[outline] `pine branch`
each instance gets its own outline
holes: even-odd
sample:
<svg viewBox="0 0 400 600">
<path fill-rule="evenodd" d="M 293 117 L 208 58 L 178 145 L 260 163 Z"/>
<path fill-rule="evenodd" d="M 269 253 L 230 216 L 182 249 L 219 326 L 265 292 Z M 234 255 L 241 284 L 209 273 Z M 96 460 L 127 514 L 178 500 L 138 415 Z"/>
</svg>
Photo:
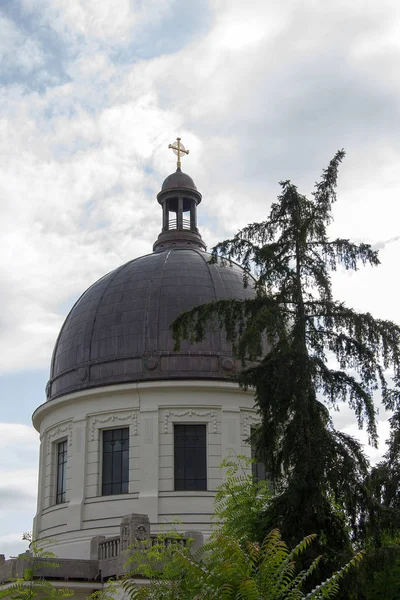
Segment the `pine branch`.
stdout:
<svg viewBox="0 0 400 600">
<path fill-rule="evenodd" d="M 367 424 L 367 429 L 371 442 L 377 448 L 377 433 L 375 419 L 375 412 L 372 396 L 359 381 L 344 371 L 335 370 L 327 368 L 324 362 L 317 358 L 312 360 L 315 371 L 315 382 L 316 390 L 320 390 L 334 407 L 339 399 L 344 402 L 348 399 L 350 407 L 354 410 L 359 427 L 362 428 L 365 420 Z"/>
</svg>

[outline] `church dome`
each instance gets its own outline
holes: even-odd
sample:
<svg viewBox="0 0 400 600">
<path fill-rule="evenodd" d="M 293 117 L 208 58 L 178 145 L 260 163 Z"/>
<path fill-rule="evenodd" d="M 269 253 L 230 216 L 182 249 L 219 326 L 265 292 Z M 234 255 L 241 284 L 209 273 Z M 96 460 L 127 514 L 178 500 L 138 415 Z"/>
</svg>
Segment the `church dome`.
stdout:
<svg viewBox="0 0 400 600">
<path fill-rule="evenodd" d="M 197 188 L 192 178 L 187 174 L 182 172 L 179 167 L 175 172 L 169 175 L 163 182 L 161 191 L 174 190 L 178 188 L 183 189 L 189 189 L 197 191 Z"/>
<path fill-rule="evenodd" d="M 198 305 L 217 300 L 231 298 L 242 299 L 254 297 L 253 288 L 243 286 L 243 270 L 237 265 L 210 264 L 205 245 L 197 228 L 197 207 L 202 198 L 191 178 L 180 170 L 180 153 L 188 153 L 177 137 L 177 143 L 170 146 L 178 156 L 177 171 L 166 178 L 156 198 L 162 209 L 162 229 L 153 247 L 154 253 L 130 261 L 102 278 L 90 287 L 75 304 L 64 322 L 53 353 L 50 378 L 47 388 L 47 398 L 52 399 L 65 394 L 112 384 L 157 380 L 186 379 L 224 379 L 230 376 L 237 366 L 232 353 L 231 345 L 227 343 L 223 332 L 210 330 L 205 340 L 197 345 L 183 341 L 179 352 L 175 352 L 170 325 L 179 314 Z"/>
<path fill-rule="evenodd" d="M 64 394 L 106 385 L 150 380 L 191 379 L 223 379 L 232 374 L 236 366 L 231 347 L 221 332 L 210 332 L 202 343 L 191 345 L 183 340 L 179 352 L 174 352 L 170 324 L 180 313 L 202 303 L 229 298 L 243 299 L 255 296 L 253 290 L 243 286 L 243 270 L 236 265 L 209 264 L 210 255 L 200 249 L 176 247 L 157 252 L 132 260 L 103 277 L 89 288 L 76 303 L 65 320 L 54 349 L 47 395 L 50 400 Z"/>
</svg>

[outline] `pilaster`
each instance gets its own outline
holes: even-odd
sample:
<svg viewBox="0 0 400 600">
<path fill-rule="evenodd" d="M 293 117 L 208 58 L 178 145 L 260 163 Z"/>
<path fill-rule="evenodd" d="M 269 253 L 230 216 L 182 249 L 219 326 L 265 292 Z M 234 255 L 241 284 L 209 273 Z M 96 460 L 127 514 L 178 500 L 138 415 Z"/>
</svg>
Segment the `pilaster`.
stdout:
<svg viewBox="0 0 400 600">
<path fill-rule="evenodd" d="M 67 515 L 67 521 L 69 530 L 77 530 L 81 529 L 83 516 L 83 510 L 85 494 L 86 470 L 87 455 L 86 446 L 86 417 L 81 418 L 74 418 L 72 426 L 73 444 L 69 458 L 70 464 L 70 472 L 74 473 L 69 484 L 69 501 Z"/>
<path fill-rule="evenodd" d="M 151 522 L 158 522 L 158 502 L 159 480 L 158 414 L 158 409 L 149 410 L 141 409 L 140 449 L 140 466 L 139 509 L 141 513 L 148 514 Z"/>
</svg>

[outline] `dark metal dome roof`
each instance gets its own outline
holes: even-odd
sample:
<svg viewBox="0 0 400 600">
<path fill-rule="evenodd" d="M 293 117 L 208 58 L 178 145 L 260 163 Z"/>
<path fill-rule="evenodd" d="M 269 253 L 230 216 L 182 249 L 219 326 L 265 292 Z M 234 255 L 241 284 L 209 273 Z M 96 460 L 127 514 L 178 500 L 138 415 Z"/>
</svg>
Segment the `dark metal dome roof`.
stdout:
<svg viewBox="0 0 400 600">
<path fill-rule="evenodd" d="M 170 174 L 164 181 L 162 185 L 161 191 L 164 191 L 172 189 L 186 189 L 198 190 L 192 178 L 187 174 L 182 172 L 180 168 L 178 168 L 175 173 Z"/>
<path fill-rule="evenodd" d="M 223 379 L 235 369 L 235 363 L 230 346 L 221 332 L 210 332 L 206 340 L 199 344 L 191 345 L 187 342 L 183 342 L 179 353 L 173 351 L 173 342 L 169 328 L 173 319 L 182 312 L 197 305 L 218 299 L 232 298 L 243 299 L 255 296 L 252 289 L 243 287 L 243 270 L 238 266 L 208 265 L 209 254 L 194 248 L 172 248 L 132 260 L 99 280 L 84 293 L 74 306 L 64 322 L 54 350 L 47 393 L 48 399 L 72 392 L 105 385 L 148 380 L 187 379 Z"/>
</svg>

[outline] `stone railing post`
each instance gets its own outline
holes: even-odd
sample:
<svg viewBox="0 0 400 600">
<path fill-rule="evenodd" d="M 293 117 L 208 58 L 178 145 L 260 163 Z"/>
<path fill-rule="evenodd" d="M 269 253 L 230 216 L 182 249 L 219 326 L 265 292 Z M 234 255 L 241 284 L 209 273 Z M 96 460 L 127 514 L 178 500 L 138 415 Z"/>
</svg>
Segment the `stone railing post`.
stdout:
<svg viewBox="0 0 400 600">
<path fill-rule="evenodd" d="M 150 539 L 150 523 L 148 515 L 140 514 L 131 514 L 124 517 L 121 522 L 120 534 L 121 546 L 121 552 L 125 551 L 128 547 L 136 541 L 144 541 Z"/>
<path fill-rule="evenodd" d="M 93 560 L 97 560 L 100 558 L 99 555 L 99 545 L 100 543 L 105 541 L 107 537 L 103 536 L 96 536 L 91 539 L 90 546 L 90 559 Z"/>
<path fill-rule="evenodd" d="M 185 539 L 191 539 L 192 541 L 190 548 L 191 552 L 194 553 L 203 545 L 204 541 L 202 532 L 189 530 L 190 531 L 185 531 L 184 535 Z"/>
</svg>

